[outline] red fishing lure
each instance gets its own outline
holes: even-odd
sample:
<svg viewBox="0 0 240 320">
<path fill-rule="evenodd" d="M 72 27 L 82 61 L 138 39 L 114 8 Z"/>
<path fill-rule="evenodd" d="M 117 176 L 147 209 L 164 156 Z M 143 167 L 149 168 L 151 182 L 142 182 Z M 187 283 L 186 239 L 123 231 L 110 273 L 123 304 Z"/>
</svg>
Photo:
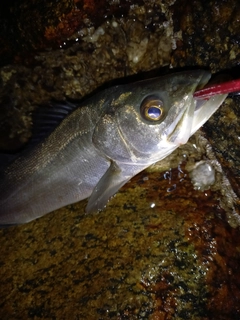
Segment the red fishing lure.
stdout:
<svg viewBox="0 0 240 320">
<path fill-rule="evenodd" d="M 196 91 L 193 96 L 197 99 L 207 99 L 211 97 L 212 96 L 219 94 L 226 94 L 240 91 L 240 79 L 236 79 L 238 80 L 233 80 L 225 82 L 218 84 L 213 84 L 202 89 Z"/>
</svg>

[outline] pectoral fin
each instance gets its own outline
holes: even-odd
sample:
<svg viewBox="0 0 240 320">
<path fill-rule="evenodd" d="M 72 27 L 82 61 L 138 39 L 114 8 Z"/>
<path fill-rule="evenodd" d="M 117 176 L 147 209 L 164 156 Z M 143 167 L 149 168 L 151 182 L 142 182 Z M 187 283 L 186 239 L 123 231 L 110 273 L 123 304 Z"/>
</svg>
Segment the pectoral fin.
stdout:
<svg viewBox="0 0 240 320">
<path fill-rule="evenodd" d="M 106 205 L 110 197 L 114 195 L 132 176 L 126 176 L 118 165 L 114 162 L 112 162 L 110 166 L 93 190 L 93 191 L 88 201 L 87 207 L 86 208 L 86 212 L 88 213 L 95 212 L 99 210 L 102 210 Z"/>
</svg>

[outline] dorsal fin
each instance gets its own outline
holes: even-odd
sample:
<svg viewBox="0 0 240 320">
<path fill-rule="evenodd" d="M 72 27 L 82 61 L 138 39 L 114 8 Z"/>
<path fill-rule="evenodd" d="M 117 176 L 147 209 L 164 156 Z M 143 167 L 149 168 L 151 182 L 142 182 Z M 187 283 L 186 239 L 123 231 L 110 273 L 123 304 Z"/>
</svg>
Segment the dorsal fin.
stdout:
<svg viewBox="0 0 240 320">
<path fill-rule="evenodd" d="M 39 107 L 33 112 L 32 117 L 32 136 L 30 140 L 28 145 L 36 144 L 41 141 L 45 138 L 60 124 L 63 119 L 75 109 L 76 109 L 77 105 L 66 101 L 63 102 L 52 102 L 46 105 Z"/>
<path fill-rule="evenodd" d="M 0 156 L 0 179 L 2 178 L 1 175 L 1 174 L 11 162 L 12 162 L 18 157 L 19 153 L 13 153 L 15 154 L 7 153 L 2 153 L 1 151 Z"/>
<path fill-rule="evenodd" d="M 4 171 L 6 167 L 18 157 L 24 151 L 32 149 L 33 147 L 45 138 L 58 126 L 60 122 L 78 106 L 77 104 L 74 104 L 67 101 L 61 102 L 55 102 L 55 101 L 46 105 L 38 107 L 32 114 L 32 136 L 28 142 L 21 149 L 17 151 L 12 153 L 0 152 L 0 173 Z"/>
</svg>

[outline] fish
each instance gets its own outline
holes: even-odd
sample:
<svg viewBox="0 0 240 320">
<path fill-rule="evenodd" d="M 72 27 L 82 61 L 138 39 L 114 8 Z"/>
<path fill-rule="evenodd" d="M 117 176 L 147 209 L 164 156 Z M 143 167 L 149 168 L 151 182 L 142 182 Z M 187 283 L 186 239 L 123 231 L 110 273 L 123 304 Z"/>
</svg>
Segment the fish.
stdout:
<svg viewBox="0 0 240 320">
<path fill-rule="evenodd" d="M 134 176 L 151 165 L 165 158 L 177 148 L 188 141 L 189 137 L 199 129 L 219 107 L 225 99 L 228 94 L 219 94 L 208 99 L 197 100 L 193 96 L 196 90 L 205 86 L 211 77 L 211 73 L 205 70 L 195 70 L 169 74 L 155 78 L 111 87 L 101 91 L 90 97 L 77 106 L 66 102 L 57 104 L 53 108 L 50 117 L 46 114 L 37 120 L 43 123 L 42 128 L 49 133 L 40 139 L 36 138 L 35 143 L 21 153 L 9 164 L 0 171 L 0 226 L 7 226 L 24 224 L 62 207 L 88 198 L 86 213 L 96 212 L 104 209 L 111 197 Z M 60 117 L 60 123 L 56 123 Z"/>
</svg>

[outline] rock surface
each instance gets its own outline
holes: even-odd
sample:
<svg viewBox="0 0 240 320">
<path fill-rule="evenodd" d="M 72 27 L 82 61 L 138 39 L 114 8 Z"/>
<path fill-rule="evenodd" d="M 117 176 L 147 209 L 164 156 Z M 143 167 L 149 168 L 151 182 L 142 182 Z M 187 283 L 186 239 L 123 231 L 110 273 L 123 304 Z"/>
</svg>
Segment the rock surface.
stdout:
<svg viewBox="0 0 240 320">
<path fill-rule="evenodd" d="M 164 320 L 168 319 L 225 320 L 240 318 L 240 298 L 239 165 L 239 97 L 233 96 L 228 98 L 220 109 L 209 121 L 189 142 L 163 161 L 134 177 L 110 202 L 103 212 L 93 215 L 84 215 L 85 201 L 61 209 L 25 225 L 0 230 L 1 247 L 0 252 L 0 319 L 11 319 L 136 319 Z M 127 76 L 141 77 L 160 74 L 163 66 L 184 67 L 206 67 L 215 72 L 227 71 L 237 75 L 240 56 L 239 43 L 239 29 L 240 5 L 235 1 L 153 1 L 148 1 L 72 1 L 43 1 L 39 8 L 36 1 L 14 1 L 4 8 L 7 12 L 14 12 L 18 25 L 22 25 L 24 12 L 26 21 L 36 21 L 36 31 L 31 27 L 25 31 L 14 26 L 8 30 L 15 42 L 10 46 L 3 27 L 0 39 L 3 43 L 2 49 L 9 54 L 9 62 L 0 69 L 0 138 L 1 149 L 11 150 L 20 148 L 30 137 L 31 112 L 35 107 L 52 99 L 81 98 L 107 82 Z M 202 191 L 194 190 L 189 174 L 199 161 L 208 161 L 216 170 L 216 181 L 209 189 Z M 17 54 L 18 48 L 27 48 L 28 55 Z M 96 9 L 104 18 L 95 20 Z M 6 26 L 6 21 L 0 15 L 0 25 Z M 74 22 L 66 32 L 66 24 L 70 21 Z M 61 29 L 60 19 L 64 14 L 65 18 Z M 47 12 L 46 17 L 53 17 L 44 20 L 42 12 Z M 35 9 L 33 16 L 31 4 Z"/>
</svg>

